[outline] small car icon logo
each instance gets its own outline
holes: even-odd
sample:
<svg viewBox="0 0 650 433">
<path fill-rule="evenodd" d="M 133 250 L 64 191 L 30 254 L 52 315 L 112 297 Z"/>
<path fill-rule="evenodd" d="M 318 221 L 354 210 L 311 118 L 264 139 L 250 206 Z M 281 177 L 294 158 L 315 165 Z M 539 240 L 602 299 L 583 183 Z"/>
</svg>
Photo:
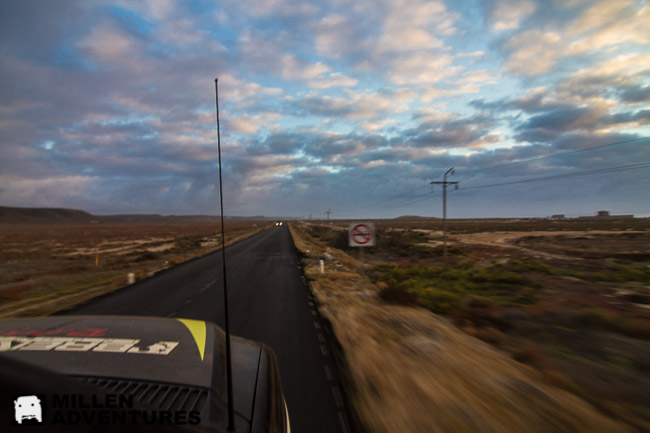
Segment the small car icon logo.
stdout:
<svg viewBox="0 0 650 433">
<path fill-rule="evenodd" d="M 40 399 L 34 395 L 29 396 L 23 396 L 19 397 L 14 401 L 15 413 L 15 419 L 18 424 L 22 424 L 26 420 L 35 420 L 42 424 L 42 411 Z"/>
</svg>

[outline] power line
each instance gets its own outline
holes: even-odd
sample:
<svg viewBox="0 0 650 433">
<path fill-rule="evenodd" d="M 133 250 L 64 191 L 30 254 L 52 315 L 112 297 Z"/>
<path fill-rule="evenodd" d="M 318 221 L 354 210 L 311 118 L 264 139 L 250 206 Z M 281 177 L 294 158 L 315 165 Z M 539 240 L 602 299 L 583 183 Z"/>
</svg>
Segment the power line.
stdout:
<svg viewBox="0 0 650 433">
<path fill-rule="evenodd" d="M 634 142 L 642 140 L 646 140 L 650 137 L 642 137 L 601 145 L 567 152 L 563 152 L 545 156 L 488 167 L 479 169 L 461 172 L 461 174 L 466 175 L 498 168 L 507 167 L 520 164 L 542 160 L 550 158 L 591 151 L 613 146 Z M 382 210 L 392 209 L 426 200 L 430 195 L 426 196 L 411 198 L 402 201 L 394 202 L 403 198 L 426 187 L 427 186 L 423 185 L 375 203 L 359 206 L 358 209 L 371 209 L 375 208 Z M 492 185 L 480 185 L 475 187 L 463 188 L 463 190 L 488 187 Z M 566 176 L 574 176 L 579 174 L 573 174 L 569 175 L 558 175 L 557 179 Z M 521 183 L 530 182 L 536 180 L 527 180 L 523 181 L 517 181 L 513 183 Z M 493 186 L 498 186 L 510 184 L 510 182 L 495 184 Z M 538 180 L 546 180 L 546 178 L 541 178 Z M 547 179 L 556 178 L 553 176 Z"/>
<path fill-rule="evenodd" d="M 453 167 L 444 172 L 443 181 L 434 181 L 430 183 L 433 185 L 442 185 L 443 189 L 443 257 L 447 257 L 447 225 L 446 221 L 447 207 L 447 187 L 454 184 L 457 189 L 459 183 L 456 181 L 447 181 L 447 176 L 456 172 Z"/>
<path fill-rule="evenodd" d="M 409 199 L 405 201 L 389 205 L 388 205 L 378 208 L 378 210 L 385 210 L 394 209 L 405 206 L 410 204 L 414 204 L 422 201 L 430 199 L 432 197 L 437 197 L 442 195 L 440 194 L 438 195 L 430 195 L 413 198 Z"/>
<path fill-rule="evenodd" d="M 462 175 L 472 174 L 493 169 L 507 167 L 520 164 L 537 161 L 554 157 L 562 156 L 595 150 L 618 145 L 624 144 L 641 140 L 646 140 L 650 137 L 641 137 L 637 138 L 593 147 L 566 152 L 558 153 L 514 162 L 487 167 L 479 169 L 461 172 Z"/>
<path fill-rule="evenodd" d="M 515 184 L 520 184 L 541 181 L 567 178 L 608 173 L 632 170 L 650 167 L 650 162 L 645 162 L 643 163 L 626 165 L 579 172 L 556 175 L 516 181 L 504 182 L 483 185 L 479 185 L 462 188 L 459 191 L 465 191 L 474 189 L 478 189 Z M 379 207 L 378 210 L 387 210 L 394 209 L 417 203 L 428 199 L 432 197 L 442 196 L 442 194 L 435 194 L 412 198 L 397 203 Z"/>
<path fill-rule="evenodd" d="M 526 179 L 517 181 L 504 182 L 492 184 L 472 186 L 463 188 L 463 191 L 474 189 L 486 188 L 491 187 L 525 183 L 541 181 L 555 179 L 559 179 L 589 175 L 606 173 L 631 170 L 650 167 L 650 162 L 645 162 L 643 163 L 626 165 L 622 166 L 605 168 L 601 169 L 573 173 L 569 173 L 530 179 Z"/>
<path fill-rule="evenodd" d="M 644 163 L 625 165 L 581 172 L 563 174 L 523 180 L 465 187 L 460 191 L 526 183 L 548 180 L 561 179 L 582 176 L 608 173 L 612 172 L 623 171 L 645 168 L 650 166 L 650 162 L 644 162 Z M 431 195 L 411 197 L 404 200 L 405 197 L 413 193 L 426 188 L 426 184 L 383 200 L 365 205 L 358 206 L 357 210 L 375 209 L 380 210 L 390 210 L 417 203 L 440 195 Z M 463 172 L 461 174 L 471 174 L 484 171 L 542 160 L 555 157 L 585 152 L 628 143 L 649 139 L 650 137 L 641 137 L 638 138 L 600 145 L 588 148 L 565 152 L 519 161 Z"/>
<path fill-rule="evenodd" d="M 363 210 L 375 208 L 381 209 L 388 208 L 393 208 L 396 204 L 398 208 L 406 196 L 414 192 L 419 190 L 426 189 L 428 185 L 423 185 L 416 188 L 391 197 L 386 199 L 380 200 L 376 202 L 357 206 L 355 210 Z M 405 204 L 407 204 L 414 199 L 420 201 L 426 199 L 430 197 L 430 194 L 425 196 L 421 196 L 411 197 L 405 200 Z M 400 200 L 399 202 L 395 203 L 390 203 L 395 201 Z"/>
</svg>

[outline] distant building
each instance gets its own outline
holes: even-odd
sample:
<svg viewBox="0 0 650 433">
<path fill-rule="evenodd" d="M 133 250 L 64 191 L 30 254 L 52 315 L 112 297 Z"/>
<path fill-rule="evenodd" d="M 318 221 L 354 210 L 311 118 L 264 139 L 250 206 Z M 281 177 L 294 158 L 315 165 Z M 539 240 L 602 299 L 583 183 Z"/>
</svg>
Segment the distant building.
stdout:
<svg viewBox="0 0 650 433">
<path fill-rule="evenodd" d="M 634 215 L 611 215 L 609 211 L 603 211 L 598 211 L 595 216 L 584 216 L 578 217 L 581 219 L 630 219 L 634 218 Z"/>
<path fill-rule="evenodd" d="M 553 220 L 561 220 L 565 219 L 565 215 L 563 214 L 555 214 L 557 215 L 552 215 L 551 218 Z"/>
</svg>

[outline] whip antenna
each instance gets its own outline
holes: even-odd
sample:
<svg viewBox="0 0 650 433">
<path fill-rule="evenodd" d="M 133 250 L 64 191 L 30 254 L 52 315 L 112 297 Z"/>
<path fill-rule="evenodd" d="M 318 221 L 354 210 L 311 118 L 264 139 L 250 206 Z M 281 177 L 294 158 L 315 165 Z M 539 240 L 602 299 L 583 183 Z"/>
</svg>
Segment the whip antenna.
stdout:
<svg viewBox="0 0 650 433">
<path fill-rule="evenodd" d="M 219 174 L 219 189 L 220 201 L 221 223 L 222 251 L 223 280 L 224 300 L 225 323 L 226 345 L 227 388 L 228 396 L 228 431 L 235 431 L 234 407 L 233 398 L 232 367 L 232 363 L 230 341 L 230 335 L 228 309 L 226 269 L 225 236 L 224 224 L 223 201 L 221 150 L 220 140 L 219 117 L 218 82 L 218 78 L 215 78 L 216 119 L 217 129 L 218 158 Z"/>
</svg>

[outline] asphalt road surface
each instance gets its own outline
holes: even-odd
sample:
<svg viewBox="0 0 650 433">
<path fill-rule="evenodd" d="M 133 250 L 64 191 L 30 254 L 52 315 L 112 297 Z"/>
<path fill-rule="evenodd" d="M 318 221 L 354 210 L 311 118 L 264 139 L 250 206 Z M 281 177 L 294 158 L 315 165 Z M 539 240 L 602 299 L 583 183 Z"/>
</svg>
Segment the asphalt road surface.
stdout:
<svg viewBox="0 0 650 433">
<path fill-rule="evenodd" d="M 278 356 L 283 388 L 290 414 L 292 433 L 349 432 L 350 425 L 345 415 L 344 405 L 324 326 L 315 310 L 313 300 L 303 280 L 296 253 L 287 225 L 268 230 L 227 248 L 226 253 L 230 327 L 232 334 L 269 344 Z M 172 268 L 153 277 L 91 301 L 62 314 L 102 314 L 174 317 L 205 320 L 224 326 L 222 270 L 221 253 L 217 252 Z"/>
</svg>

